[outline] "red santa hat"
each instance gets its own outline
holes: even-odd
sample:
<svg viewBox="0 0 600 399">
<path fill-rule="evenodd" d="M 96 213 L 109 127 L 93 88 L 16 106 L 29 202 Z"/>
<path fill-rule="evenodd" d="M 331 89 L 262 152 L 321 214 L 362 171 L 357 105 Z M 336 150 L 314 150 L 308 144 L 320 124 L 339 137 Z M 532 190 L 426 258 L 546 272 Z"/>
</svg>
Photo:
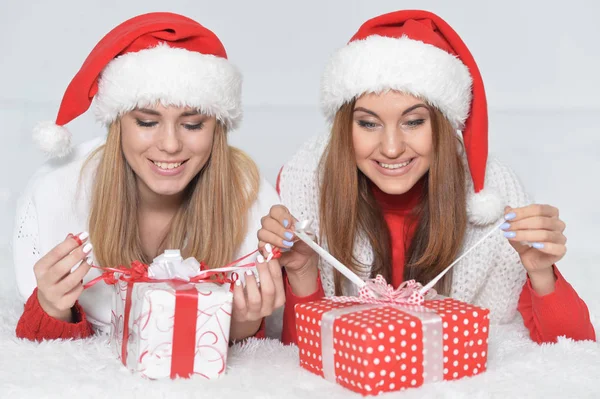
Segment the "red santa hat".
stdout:
<svg viewBox="0 0 600 399">
<path fill-rule="evenodd" d="M 457 130 L 461 129 L 474 191 L 469 194 L 467 209 L 470 222 L 481 225 L 492 223 L 503 213 L 503 203 L 499 196 L 484 187 L 488 149 L 488 122 L 486 97 L 483 82 L 477 65 L 468 48 L 455 31 L 441 18 L 430 12 L 418 10 L 403 10 L 379 16 L 364 23 L 346 46 L 337 51 L 328 62 L 322 79 L 321 96 L 322 109 L 331 122 L 340 107 L 365 93 L 376 93 L 395 90 L 419 97 L 442 112 Z"/>
<path fill-rule="evenodd" d="M 64 126 L 88 110 L 93 100 L 97 119 L 107 126 L 123 114 L 135 108 L 157 104 L 192 107 L 215 117 L 231 129 L 236 127 L 242 116 L 241 103 L 241 73 L 228 61 L 225 48 L 214 33 L 193 20 L 177 14 L 160 12 L 141 15 L 128 20 L 113 29 L 96 45 L 66 89 L 55 122 L 41 122 L 34 130 L 34 138 L 40 147 L 51 157 L 61 157 L 67 155 L 71 148 L 71 135 Z"/>
</svg>

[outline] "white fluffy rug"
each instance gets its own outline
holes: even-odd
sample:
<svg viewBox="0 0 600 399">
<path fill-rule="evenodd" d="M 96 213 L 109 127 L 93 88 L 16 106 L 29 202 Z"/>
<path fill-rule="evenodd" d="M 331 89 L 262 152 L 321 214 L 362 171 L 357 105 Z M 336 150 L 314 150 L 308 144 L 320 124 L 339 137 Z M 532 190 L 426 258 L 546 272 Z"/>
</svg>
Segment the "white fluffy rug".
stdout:
<svg viewBox="0 0 600 399">
<path fill-rule="evenodd" d="M 243 346 L 237 345 L 230 350 L 227 375 L 220 380 L 208 381 L 202 379 L 149 381 L 131 374 L 114 358 L 106 340 L 99 338 L 77 341 L 53 341 L 38 343 L 18 340 L 13 333 L 23 306 L 6 291 L 0 295 L 0 398 L 7 398 L 178 398 L 309 398 L 346 399 L 360 396 L 328 382 L 300 368 L 296 347 L 284 346 L 273 340 L 253 340 Z M 488 368 L 487 372 L 473 378 L 427 385 L 415 389 L 383 395 L 387 397 L 415 398 L 420 397 L 457 398 L 600 398 L 600 344 L 592 342 L 575 342 L 562 338 L 558 344 L 537 346 L 528 339 L 525 329 L 519 324 L 491 328 Z M 590 310 L 600 310 L 600 302 L 590 303 Z M 596 331 L 600 331 L 600 323 L 595 319 Z"/>
</svg>

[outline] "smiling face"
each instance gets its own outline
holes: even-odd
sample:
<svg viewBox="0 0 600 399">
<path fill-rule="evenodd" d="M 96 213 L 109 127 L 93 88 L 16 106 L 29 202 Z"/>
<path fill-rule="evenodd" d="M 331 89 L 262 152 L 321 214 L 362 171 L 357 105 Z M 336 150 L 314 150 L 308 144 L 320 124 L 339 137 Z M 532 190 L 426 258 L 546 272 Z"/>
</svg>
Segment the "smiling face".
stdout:
<svg viewBox="0 0 600 399">
<path fill-rule="evenodd" d="M 390 91 L 382 94 L 365 94 L 356 100 L 353 111 L 352 136 L 357 166 L 379 189 L 388 194 L 405 194 L 429 171 L 433 155 L 431 112 L 424 102 L 415 97 L 395 91 Z"/>
<path fill-rule="evenodd" d="M 216 118 L 204 115 L 191 108 L 156 105 L 158 106 L 136 109 L 123 115 L 121 119 L 121 136 L 123 153 L 127 162 L 137 176 L 137 185 L 143 197 L 148 195 L 171 196 L 181 194 L 190 182 L 200 171 L 210 158 L 216 124 Z"/>
</svg>

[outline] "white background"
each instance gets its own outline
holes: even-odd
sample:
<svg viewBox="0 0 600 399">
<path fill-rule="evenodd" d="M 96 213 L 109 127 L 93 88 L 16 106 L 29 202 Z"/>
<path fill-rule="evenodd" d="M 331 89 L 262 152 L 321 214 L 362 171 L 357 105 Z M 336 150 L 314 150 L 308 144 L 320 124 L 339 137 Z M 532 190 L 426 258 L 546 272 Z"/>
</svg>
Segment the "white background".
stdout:
<svg viewBox="0 0 600 399">
<path fill-rule="evenodd" d="M 0 149 L 0 258 L 5 278 L 0 279 L 0 288 L 12 289 L 14 282 L 10 252 L 15 203 L 28 178 L 44 160 L 31 141 L 31 128 L 37 121 L 54 119 L 64 90 L 89 52 L 102 36 L 119 23 L 135 15 L 152 11 L 171 11 L 189 16 L 214 31 L 224 43 L 230 58 L 243 71 L 245 119 L 242 128 L 231 135 L 231 142 L 252 154 L 268 180 L 274 182 L 278 169 L 308 137 L 323 131 L 324 123 L 318 108 L 319 78 L 328 56 L 347 41 L 366 19 L 401 7 L 426 9 L 435 12 L 452 25 L 471 49 L 484 77 L 490 109 L 490 151 L 513 167 L 536 200 L 558 206 L 568 226 L 569 253 L 559 267 L 585 300 L 597 302 L 596 285 L 599 277 L 598 248 L 600 213 L 598 205 L 600 162 L 600 137 L 598 130 L 600 72 L 599 27 L 600 3 L 580 0 L 566 2 L 505 0 L 496 2 L 468 1 L 296 1 L 134 1 L 20 1 L 2 0 L 0 4 L 0 137 L 4 143 Z M 77 143 L 104 133 L 90 112 L 68 125 Z"/>
</svg>

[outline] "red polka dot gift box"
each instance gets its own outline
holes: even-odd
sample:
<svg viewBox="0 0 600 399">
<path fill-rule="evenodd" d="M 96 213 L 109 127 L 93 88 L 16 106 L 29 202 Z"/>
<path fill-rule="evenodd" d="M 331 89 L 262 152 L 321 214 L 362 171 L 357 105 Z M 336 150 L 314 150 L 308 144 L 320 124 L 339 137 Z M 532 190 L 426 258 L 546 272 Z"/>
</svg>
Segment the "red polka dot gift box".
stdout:
<svg viewBox="0 0 600 399">
<path fill-rule="evenodd" d="M 489 317 L 489 310 L 470 305 L 450 298 L 427 300 L 418 305 L 407 303 L 400 304 L 381 301 L 362 301 L 358 298 L 334 297 L 308 303 L 299 304 L 295 306 L 300 365 L 304 368 L 331 381 L 364 395 L 373 395 L 420 386 L 425 383 L 474 376 L 486 370 Z"/>
</svg>

